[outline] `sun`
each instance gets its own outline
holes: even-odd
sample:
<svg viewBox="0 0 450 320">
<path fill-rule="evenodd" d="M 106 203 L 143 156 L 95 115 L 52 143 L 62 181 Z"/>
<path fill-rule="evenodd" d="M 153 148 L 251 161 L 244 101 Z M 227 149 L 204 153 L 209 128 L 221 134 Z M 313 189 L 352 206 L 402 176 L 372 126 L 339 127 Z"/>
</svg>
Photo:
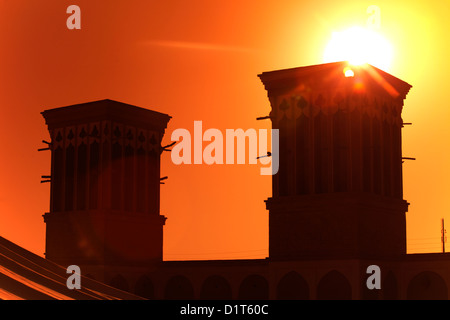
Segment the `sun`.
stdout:
<svg viewBox="0 0 450 320">
<path fill-rule="evenodd" d="M 348 61 L 351 65 L 359 65 L 367 63 L 372 65 L 385 71 L 389 71 L 393 53 L 390 43 L 381 35 L 375 31 L 360 27 L 353 27 L 340 32 L 333 32 L 332 37 L 327 46 L 323 58 L 324 62 Z"/>
</svg>

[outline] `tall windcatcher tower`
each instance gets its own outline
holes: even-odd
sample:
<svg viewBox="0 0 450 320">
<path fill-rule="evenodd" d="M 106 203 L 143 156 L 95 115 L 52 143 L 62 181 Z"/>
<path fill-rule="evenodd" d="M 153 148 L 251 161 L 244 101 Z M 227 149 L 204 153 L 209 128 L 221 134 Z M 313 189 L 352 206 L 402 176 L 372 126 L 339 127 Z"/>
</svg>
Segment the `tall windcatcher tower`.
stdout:
<svg viewBox="0 0 450 320">
<path fill-rule="evenodd" d="M 166 218 L 160 214 L 160 165 L 161 141 L 170 116 L 134 106 L 110 100 L 103 100 L 42 111 L 51 137 L 51 188 L 50 211 L 43 216 L 46 226 L 46 258 L 64 266 L 73 264 L 81 266 L 147 266 L 153 262 L 162 260 L 163 228 Z"/>
<path fill-rule="evenodd" d="M 370 65 L 351 67 L 345 61 L 262 73 L 259 76 L 266 88 L 270 102 L 272 127 L 279 130 L 279 171 L 273 178 L 273 195 L 265 202 L 269 213 L 269 257 L 275 260 L 310 258 L 382 257 L 406 254 L 406 228 L 405 215 L 409 204 L 403 199 L 402 176 L 402 151 L 401 130 L 403 126 L 401 115 L 404 100 L 411 86 L 407 83 Z"/>
</svg>

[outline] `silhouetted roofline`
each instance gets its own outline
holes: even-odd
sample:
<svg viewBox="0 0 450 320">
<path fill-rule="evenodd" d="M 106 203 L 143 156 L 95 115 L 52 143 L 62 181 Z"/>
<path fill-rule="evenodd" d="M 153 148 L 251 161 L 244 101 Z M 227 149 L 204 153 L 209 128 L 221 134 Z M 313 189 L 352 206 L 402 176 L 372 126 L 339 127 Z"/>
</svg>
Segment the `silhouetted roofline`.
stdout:
<svg viewBox="0 0 450 320">
<path fill-rule="evenodd" d="M 169 115 L 137 106 L 109 99 L 98 100 L 45 110 L 41 113 L 45 119 L 49 129 L 70 125 L 74 125 L 88 121 L 93 121 L 112 120 L 120 122 L 126 122 L 139 124 L 143 126 L 155 126 L 165 130 L 168 122 L 171 118 Z"/>
<path fill-rule="evenodd" d="M 345 78 L 343 70 L 349 66 L 355 73 L 354 78 L 361 76 L 375 84 L 381 86 L 379 82 L 373 77 L 381 77 L 391 86 L 395 88 L 401 97 L 404 99 L 412 86 L 406 82 L 384 71 L 369 64 L 358 66 L 353 66 L 344 61 L 321 64 L 263 72 L 258 75 L 267 90 L 276 90 L 292 86 L 298 80 L 306 81 L 319 80 L 323 82 L 327 85 L 331 84 L 335 86 L 343 85 Z"/>
<path fill-rule="evenodd" d="M 268 265 L 269 263 L 268 257 L 264 259 L 234 259 L 212 260 L 176 260 L 162 261 L 162 266 L 167 267 L 179 267 L 184 266 L 182 267 L 203 266 L 245 266 L 264 265 Z"/>
<path fill-rule="evenodd" d="M 406 262 L 421 261 L 431 261 L 435 262 L 440 261 L 446 261 L 450 260 L 450 252 L 444 252 L 446 253 L 440 252 L 432 252 L 428 253 L 410 253 L 406 255 Z"/>
</svg>

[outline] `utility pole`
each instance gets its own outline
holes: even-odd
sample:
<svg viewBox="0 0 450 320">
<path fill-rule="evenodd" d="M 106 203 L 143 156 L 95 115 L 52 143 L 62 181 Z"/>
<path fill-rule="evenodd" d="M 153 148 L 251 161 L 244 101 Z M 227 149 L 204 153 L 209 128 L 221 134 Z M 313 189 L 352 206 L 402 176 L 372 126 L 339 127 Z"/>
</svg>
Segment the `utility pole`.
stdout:
<svg viewBox="0 0 450 320">
<path fill-rule="evenodd" d="M 445 243 L 447 239 L 445 235 L 446 233 L 446 231 L 444 227 L 444 220 L 442 217 L 442 225 L 441 234 L 442 248 L 442 252 L 445 253 Z"/>
</svg>

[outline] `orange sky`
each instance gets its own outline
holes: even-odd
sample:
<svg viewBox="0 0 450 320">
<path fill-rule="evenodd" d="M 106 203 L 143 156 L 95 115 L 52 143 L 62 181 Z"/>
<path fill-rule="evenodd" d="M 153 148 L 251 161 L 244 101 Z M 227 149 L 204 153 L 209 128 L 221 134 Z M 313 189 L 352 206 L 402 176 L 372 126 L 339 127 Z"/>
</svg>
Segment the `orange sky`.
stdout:
<svg viewBox="0 0 450 320">
<path fill-rule="evenodd" d="M 373 3 L 381 8 L 381 32 L 391 43 L 395 52 L 390 73 L 413 85 L 404 105 L 403 120 L 414 124 L 403 129 L 403 155 L 418 159 L 404 163 L 404 196 L 411 204 L 407 217 L 408 252 L 440 251 L 440 219 L 445 218 L 450 227 L 450 147 L 450 106 L 448 100 L 450 85 L 446 77 L 450 67 L 450 1 L 417 1 L 298 1 L 236 1 L 58 0 L 0 0 L 0 143 L 2 154 L 0 161 L 0 235 L 40 255 L 44 253 L 45 229 L 42 214 L 49 209 L 49 184 L 40 184 L 40 176 L 50 174 L 49 152 L 37 152 L 41 139 L 48 139 L 48 132 L 40 112 L 45 109 L 107 98 L 149 108 L 172 116 L 163 142 L 170 143 L 170 133 L 177 128 L 193 129 L 193 120 L 203 120 L 203 129 L 270 128 L 270 121 L 256 121 L 255 117 L 268 115 L 270 108 L 266 93 L 257 76 L 260 72 L 321 63 L 324 50 L 333 32 L 353 26 L 364 26 L 367 18 L 366 8 Z M 174 165 L 166 152 L 162 159 L 162 176 L 170 176 L 162 188 L 161 213 L 168 217 L 164 231 L 164 259 L 260 258 L 267 256 L 268 236 L 268 215 L 263 201 L 271 195 L 271 177 L 259 175 L 259 165 Z M 66 29 L 66 9 L 71 3 L 81 7 L 82 30 Z"/>
</svg>

